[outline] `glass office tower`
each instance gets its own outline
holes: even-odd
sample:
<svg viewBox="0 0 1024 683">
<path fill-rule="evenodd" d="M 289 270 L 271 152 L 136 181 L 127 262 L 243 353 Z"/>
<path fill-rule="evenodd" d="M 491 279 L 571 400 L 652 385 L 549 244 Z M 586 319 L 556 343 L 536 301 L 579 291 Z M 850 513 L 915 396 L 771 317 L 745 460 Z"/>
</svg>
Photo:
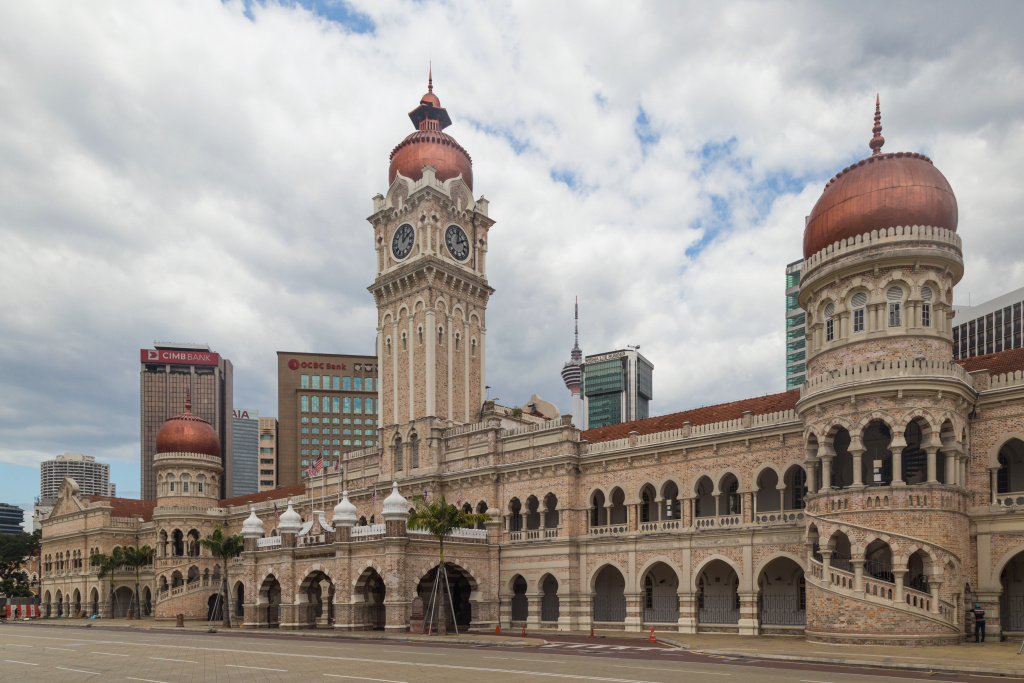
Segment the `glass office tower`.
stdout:
<svg viewBox="0 0 1024 683">
<path fill-rule="evenodd" d="M 806 376 L 805 364 L 806 360 L 806 317 L 798 302 L 802 260 L 789 264 L 786 269 L 786 286 L 785 290 L 786 304 L 786 390 L 798 389 L 804 381 Z"/>
</svg>

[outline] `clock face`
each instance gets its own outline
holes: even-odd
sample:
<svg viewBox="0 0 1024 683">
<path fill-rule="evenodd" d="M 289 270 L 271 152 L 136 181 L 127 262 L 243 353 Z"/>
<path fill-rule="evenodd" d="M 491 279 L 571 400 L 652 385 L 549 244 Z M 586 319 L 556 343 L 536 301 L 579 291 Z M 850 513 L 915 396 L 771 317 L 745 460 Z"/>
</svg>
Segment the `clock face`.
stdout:
<svg viewBox="0 0 1024 683">
<path fill-rule="evenodd" d="M 410 224 L 403 224 L 395 231 L 392 243 L 392 250 L 393 254 L 396 259 L 404 259 L 411 252 L 415 239 L 415 232 L 413 228 Z"/>
<path fill-rule="evenodd" d="M 447 229 L 445 235 L 445 242 L 448 249 L 455 259 L 461 261 L 467 260 L 469 254 L 469 242 L 466 234 L 458 225 L 450 225 Z"/>
</svg>

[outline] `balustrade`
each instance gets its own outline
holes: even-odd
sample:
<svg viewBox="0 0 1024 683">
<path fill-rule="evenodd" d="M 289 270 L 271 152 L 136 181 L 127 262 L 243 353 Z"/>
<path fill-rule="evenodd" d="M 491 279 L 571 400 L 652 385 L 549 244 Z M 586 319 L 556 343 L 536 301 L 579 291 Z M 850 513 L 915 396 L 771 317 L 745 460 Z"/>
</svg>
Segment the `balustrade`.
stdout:
<svg viewBox="0 0 1024 683">
<path fill-rule="evenodd" d="M 281 536 L 276 536 L 272 537 L 269 537 L 257 539 L 256 545 L 258 549 L 269 549 L 279 547 L 282 545 L 282 540 Z"/>
<path fill-rule="evenodd" d="M 593 526 L 589 528 L 588 533 L 589 535 L 593 536 L 616 535 L 628 533 L 629 530 L 628 525 L 622 524 L 615 525 Z"/>
<path fill-rule="evenodd" d="M 742 525 L 742 515 L 726 515 L 703 517 L 697 517 L 694 521 L 694 525 L 698 530 L 736 527 Z"/>
<path fill-rule="evenodd" d="M 759 524 L 795 524 L 804 521 L 804 513 L 800 510 L 783 510 L 779 511 L 758 513 L 755 516 L 755 522 Z"/>
</svg>

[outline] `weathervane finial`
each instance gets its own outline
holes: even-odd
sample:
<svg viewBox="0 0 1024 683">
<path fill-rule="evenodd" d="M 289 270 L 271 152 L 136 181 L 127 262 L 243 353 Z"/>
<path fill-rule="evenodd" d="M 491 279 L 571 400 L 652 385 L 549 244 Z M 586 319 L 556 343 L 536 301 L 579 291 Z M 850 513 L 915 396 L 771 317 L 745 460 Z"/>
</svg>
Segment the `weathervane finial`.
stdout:
<svg viewBox="0 0 1024 683">
<path fill-rule="evenodd" d="M 868 145 L 872 150 L 872 156 L 877 156 L 881 155 L 880 149 L 884 145 L 885 139 L 881 136 L 882 126 L 880 122 L 881 118 L 880 111 L 880 100 L 878 94 L 876 94 L 876 109 L 874 117 L 874 125 L 872 129 L 873 136 Z"/>
</svg>

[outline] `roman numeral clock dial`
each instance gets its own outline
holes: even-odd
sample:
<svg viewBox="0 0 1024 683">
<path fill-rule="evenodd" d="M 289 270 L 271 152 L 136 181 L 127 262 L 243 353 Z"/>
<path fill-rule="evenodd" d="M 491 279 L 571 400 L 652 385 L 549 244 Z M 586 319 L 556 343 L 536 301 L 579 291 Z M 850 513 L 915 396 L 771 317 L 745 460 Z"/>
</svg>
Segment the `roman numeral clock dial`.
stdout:
<svg viewBox="0 0 1024 683">
<path fill-rule="evenodd" d="M 392 242 L 392 252 L 395 258 L 401 260 L 408 256 L 412 249 L 415 239 L 415 232 L 413 228 L 410 224 L 403 224 L 395 231 Z"/>
<path fill-rule="evenodd" d="M 450 225 L 447 229 L 445 235 L 445 242 L 449 251 L 456 260 L 461 261 L 465 261 L 469 255 L 469 242 L 466 234 L 458 225 Z"/>
</svg>

